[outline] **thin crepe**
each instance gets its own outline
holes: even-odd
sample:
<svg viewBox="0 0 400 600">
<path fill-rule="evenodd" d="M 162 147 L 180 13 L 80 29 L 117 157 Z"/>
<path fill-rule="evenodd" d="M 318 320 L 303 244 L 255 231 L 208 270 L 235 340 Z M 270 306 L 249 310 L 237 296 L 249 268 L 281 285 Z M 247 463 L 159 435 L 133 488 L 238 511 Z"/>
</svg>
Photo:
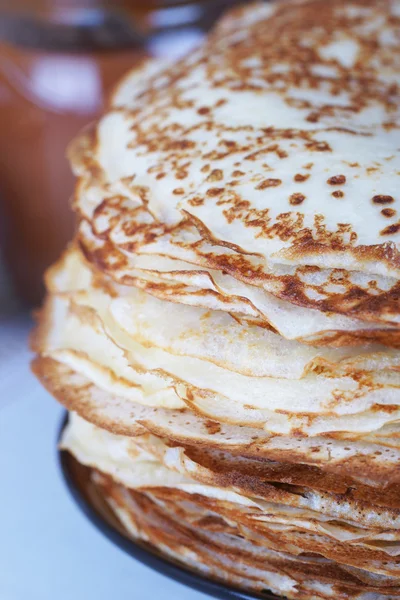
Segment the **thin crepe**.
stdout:
<svg viewBox="0 0 400 600">
<path fill-rule="evenodd" d="M 394 84 L 399 70 L 396 44 L 396 1 L 367 2 L 357 16 L 341 1 L 319 4 L 311 0 L 291 9 L 254 5 L 250 10 L 259 17 L 251 20 L 246 12 L 221 25 L 201 50 L 173 66 L 144 71 L 139 88 L 140 72 L 127 77 L 114 96 L 114 104 L 98 126 L 95 135 L 74 146 L 73 160 L 80 179 L 74 203 L 82 219 L 89 221 L 94 236 L 107 245 L 101 252 L 104 264 L 108 253 L 116 251 L 120 259 L 106 264 L 110 272 L 119 272 L 125 259 L 130 270 L 140 254 L 176 258 L 201 268 L 205 279 L 209 268 L 228 273 L 242 285 L 259 288 L 285 302 L 329 314 L 343 314 L 372 323 L 397 325 L 399 259 L 397 246 L 396 193 L 398 182 L 397 136 L 398 96 Z M 307 336 L 319 334 L 324 328 L 316 322 Z M 81 229 L 82 243 L 88 247 L 88 230 Z M 333 318 L 329 331 L 341 330 Z M 304 42 L 303 22 L 307 23 L 307 46 Z M 134 269 L 128 277 L 138 279 Z"/>
<path fill-rule="evenodd" d="M 208 318 L 201 314 L 204 331 L 213 336 L 214 354 L 197 342 L 191 331 L 196 325 L 196 309 L 186 309 L 189 322 L 185 323 L 179 311 L 175 313 L 177 331 L 174 330 L 174 314 L 165 302 L 158 302 L 144 294 L 133 290 L 124 302 L 120 289 L 118 299 L 98 286 L 87 291 L 67 294 L 64 286 L 62 294 L 48 301 L 42 318 L 50 327 L 50 334 L 43 336 L 40 351 L 82 373 L 105 390 L 139 403 L 168 408 L 190 408 L 216 421 L 265 429 L 271 432 L 283 434 L 299 431 L 307 435 L 338 431 L 371 432 L 400 419 L 398 403 L 400 376 L 397 372 L 381 368 L 385 365 L 397 367 L 396 353 L 356 356 L 340 361 L 341 351 L 330 351 L 333 361 L 339 359 L 339 364 L 329 368 L 329 351 L 326 358 L 318 349 L 308 355 L 310 370 L 301 354 L 308 356 L 300 344 L 292 343 L 287 352 L 287 367 L 283 377 L 273 376 L 285 359 L 274 333 L 256 332 L 252 341 L 235 323 L 219 328 L 214 326 L 212 315 Z M 153 318 L 157 312 L 160 319 L 171 322 L 171 328 L 164 344 L 141 338 L 136 326 Z M 265 355 L 264 373 L 248 372 L 250 367 L 225 358 L 219 349 L 228 343 L 234 355 L 236 343 L 249 353 L 247 365 L 255 358 L 254 352 Z M 292 364 L 295 377 L 296 362 L 301 362 L 297 380 L 288 379 Z M 189 334 L 189 349 L 179 351 L 179 342 Z M 198 339 L 205 341 L 206 335 L 200 335 Z M 379 370 L 367 370 L 377 366 Z"/>
</svg>

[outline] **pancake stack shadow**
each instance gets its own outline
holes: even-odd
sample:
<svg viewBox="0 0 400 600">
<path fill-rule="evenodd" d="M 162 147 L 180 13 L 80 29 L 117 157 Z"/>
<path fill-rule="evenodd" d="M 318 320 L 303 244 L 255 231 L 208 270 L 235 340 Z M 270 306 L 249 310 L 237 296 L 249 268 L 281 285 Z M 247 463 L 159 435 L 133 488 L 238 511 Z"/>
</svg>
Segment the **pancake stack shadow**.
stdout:
<svg viewBox="0 0 400 600">
<path fill-rule="evenodd" d="M 199 50 L 171 66 L 152 60 L 128 74 L 115 91 L 107 113 L 72 144 L 70 155 L 77 182 L 73 203 L 78 218 L 75 240 L 46 275 L 48 294 L 31 341 L 37 355 L 32 368 L 47 389 L 72 413 L 61 445 L 89 468 L 115 513 L 133 537 L 142 539 L 197 571 L 250 592 L 270 591 L 286 598 L 304 600 L 392 600 L 400 598 L 400 297 L 399 146 L 400 2 L 396 0 L 285 0 L 235 9 L 225 16 Z"/>
</svg>

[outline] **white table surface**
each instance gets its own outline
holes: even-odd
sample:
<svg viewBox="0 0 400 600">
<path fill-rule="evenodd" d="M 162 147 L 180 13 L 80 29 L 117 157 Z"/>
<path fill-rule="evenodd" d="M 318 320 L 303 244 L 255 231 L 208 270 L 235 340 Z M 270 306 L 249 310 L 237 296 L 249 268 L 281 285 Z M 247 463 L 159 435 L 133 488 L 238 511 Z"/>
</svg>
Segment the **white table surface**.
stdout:
<svg viewBox="0 0 400 600">
<path fill-rule="evenodd" d="M 107 540 L 81 513 L 70 497 L 59 472 L 56 455 L 56 441 L 62 410 L 29 372 L 30 355 L 27 349 L 27 335 L 30 325 L 28 319 L 12 318 L 0 322 L 0 600 L 157 600 L 157 596 L 166 600 L 206 600 L 206 596 L 183 586 L 153 571 L 137 562 Z"/>
</svg>

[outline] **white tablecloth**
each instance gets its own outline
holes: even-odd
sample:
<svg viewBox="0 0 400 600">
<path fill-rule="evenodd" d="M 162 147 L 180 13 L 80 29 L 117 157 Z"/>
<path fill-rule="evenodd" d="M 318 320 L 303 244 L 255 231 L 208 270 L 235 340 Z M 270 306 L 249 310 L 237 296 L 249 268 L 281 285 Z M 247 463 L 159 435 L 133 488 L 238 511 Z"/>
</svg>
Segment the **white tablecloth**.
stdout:
<svg viewBox="0 0 400 600">
<path fill-rule="evenodd" d="M 27 335 L 30 325 L 28 319 L 9 320 L 0 324 L 0 600 L 129 600 L 205 600 L 206 596 L 172 581 L 140 564 L 113 545 L 85 519 L 68 494 L 60 475 L 56 457 L 56 438 L 62 410 L 39 385 L 29 371 L 29 353 L 27 349 Z"/>
</svg>

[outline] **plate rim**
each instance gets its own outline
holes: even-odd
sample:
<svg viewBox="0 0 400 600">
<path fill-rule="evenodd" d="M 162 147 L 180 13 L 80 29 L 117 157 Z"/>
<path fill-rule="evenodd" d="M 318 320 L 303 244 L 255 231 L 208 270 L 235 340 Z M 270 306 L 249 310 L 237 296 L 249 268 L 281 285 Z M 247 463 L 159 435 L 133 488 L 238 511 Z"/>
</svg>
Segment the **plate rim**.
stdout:
<svg viewBox="0 0 400 600">
<path fill-rule="evenodd" d="M 209 579 L 205 576 L 175 562 L 167 557 L 157 553 L 149 545 L 144 542 L 125 536 L 109 523 L 81 492 L 72 475 L 69 464 L 72 460 L 79 462 L 67 451 L 59 448 L 60 439 L 69 419 L 69 414 L 66 410 L 62 417 L 57 436 L 57 454 L 59 467 L 65 484 L 76 505 L 92 524 L 113 543 L 134 559 L 161 574 L 181 584 L 220 600 L 280 600 L 278 596 L 273 595 L 271 591 L 260 594 L 250 594 L 220 582 Z"/>
</svg>

